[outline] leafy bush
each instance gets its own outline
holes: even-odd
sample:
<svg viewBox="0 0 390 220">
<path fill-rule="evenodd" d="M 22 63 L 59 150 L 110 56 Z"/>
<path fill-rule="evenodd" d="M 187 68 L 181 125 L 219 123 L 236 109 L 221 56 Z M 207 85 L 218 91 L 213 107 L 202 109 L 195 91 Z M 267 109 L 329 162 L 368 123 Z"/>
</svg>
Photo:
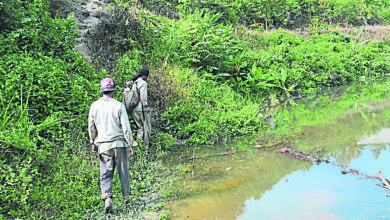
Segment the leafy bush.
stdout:
<svg viewBox="0 0 390 220">
<path fill-rule="evenodd" d="M 302 92 L 306 92 L 313 88 L 343 84 L 357 79 L 361 76 L 372 77 L 380 77 L 390 72 L 390 68 L 388 58 L 389 49 L 384 42 L 375 42 L 364 45 L 367 42 L 358 43 L 355 37 L 338 32 L 316 35 L 306 38 L 292 35 L 280 29 L 278 32 L 262 36 L 258 38 L 259 47 L 245 53 L 241 59 L 245 61 L 243 67 L 239 64 L 241 75 L 235 79 L 234 87 L 248 92 L 256 93 L 268 91 L 272 93 L 288 93 L 288 91 Z M 252 63 L 252 68 L 249 68 L 248 63 Z"/>
<path fill-rule="evenodd" d="M 213 80 L 217 80 L 222 83 L 228 81 L 236 91 L 246 94 L 255 94 L 265 96 L 273 93 L 290 95 L 294 93 L 302 93 L 311 91 L 315 88 L 342 84 L 357 79 L 361 76 L 379 76 L 388 72 L 387 58 L 388 48 L 381 43 L 371 43 L 366 45 L 367 41 L 359 42 L 359 36 L 352 36 L 335 31 L 331 33 L 328 31 L 320 34 L 318 29 L 313 28 L 310 37 L 300 37 L 281 30 L 264 34 L 258 31 L 250 31 L 246 29 L 238 30 L 240 34 L 234 36 L 233 32 L 237 30 L 228 25 L 216 24 L 222 15 L 218 14 L 212 15 L 207 10 L 195 10 L 176 22 L 167 22 L 159 27 L 154 26 L 159 33 L 161 31 L 167 35 L 160 36 L 162 44 L 155 44 L 152 55 L 160 58 L 159 62 L 164 61 L 164 65 L 171 63 L 182 66 L 196 69 L 201 75 Z M 239 39 L 238 36 L 244 36 L 249 34 L 253 36 Z"/>
<path fill-rule="evenodd" d="M 140 51 L 136 50 L 132 50 L 124 54 L 121 58 L 122 59 L 118 59 L 114 70 L 113 71 L 112 76 L 115 80 L 116 84 L 121 87 L 119 87 L 119 92 L 123 85 L 124 86 L 125 82 L 130 81 L 132 76 L 134 76 L 141 67 L 140 62 L 141 64 L 141 56 Z"/>
<path fill-rule="evenodd" d="M 196 11 L 184 19 L 174 23 L 168 37 L 164 38 L 163 42 L 167 45 L 168 53 L 173 62 L 179 62 L 183 65 L 190 65 L 196 68 L 200 68 L 208 72 L 218 74 L 219 76 L 230 75 L 229 73 L 234 72 L 234 63 L 233 58 L 244 50 L 245 44 L 232 34 L 233 29 L 232 26 L 225 26 L 221 24 L 215 25 L 216 21 L 221 17 L 221 14 L 211 15 L 205 11 Z"/>
<path fill-rule="evenodd" d="M 216 82 L 202 79 L 198 79 L 192 86 L 191 93 L 187 94 L 185 98 L 178 98 L 174 105 L 167 110 L 162 116 L 162 123 L 166 132 L 170 132 L 175 136 L 182 138 L 189 138 L 189 142 L 200 144 L 210 143 L 219 141 L 222 137 L 229 136 L 240 136 L 253 134 L 261 129 L 264 124 L 262 119 L 259 115 L 259 106 L 240 95 L 235 92 L 229 85 L 225 84 L 220 85 Z M 181 80 L 191 78 L 195 73 L 188 71 L 181 72 L 187 76 L 182 76 Z"/>
<path fill-rule="evenodd" d="M 194 0 L 190 1 L 183 1 L 176 7 L 184 14 L 192 13 L 195 9 L 206 9 L 214 14 L 219 13 L 223 14 L 221 20 L 226 24 L 235 24 L 240 23 L 248 26 L 250 25 L 254 27 L 260 25 L 266 30 L 279 27 L 288 28 L 296 28 L 306 26 L 310 24 L 321 24 L 325 23 L 332 24 L 338 23 L 358 25 L 376 24 L 390 21 L 388 16 L 389 12 L 389 2 L 385 0 L 375 1 L 367 0 L 363 1 L 349 0 L 345 1 L 341 0 L 329 1 L 312 0 L 296 1 L 277 1 L 255 0 L 223 1 L 201 0 Z"/>
<path fill-rule="evenodd" d="M 34 114 L 34 119 L 41 121 L 55 112 L 63 112 L 67 115 L 76 114 L 87 110 L 86 100 L 90 100 L 89 94 L 98 88 L 92 88 L 89 81 L 96 79 L 96 75 L 81 55 L 73 51 L 74 46 L 74 39 L 77 35 L 75 28 L 75 21 L 70 17 L 67 19 L 52 19 L 49 12 L 47 11 L 50 1 L 46 0 L 35 0 L 25 2 L 25 10 L 23 10 L 23 17 L 19 22 L 16 30 L 11 31 L 6 35 L 0 35 L 1 40 L 0 45 L 0 52 L 1 56 L 0 61 L 0 78 L 3 83 L 0 88 L 3 90 L 3 99 L 8 100 L 14 99 L 9 109 L 14 110 L 20 101 L 26 100 L 27 92 L 31 94 L 26 105 L 30 106 Z M 20 91 L 20 95 L 14 95 Z"/>
<path fill-rule="evenodd" d="M 17 28 L 19 23 L 23 16 L 23 5 L 21 1 L 17 0 L 5 0 L 1 2 L 0 3 L 0 33 L 11 31 Z"/>
<path fill-rule="evenodd" d="M 1 48 L 0 54 L 3 55 L 7 53 L 12 53 L 17 51 L 15 50 L 27 51 L 34 55 L 37 53 L 42 53 L 45 55 L 61 57 L 66 55 L 69 50 L 73 50 L 74 46 L 74 38 L 78 35 L 75 29 L 75 21 L 70 17 L 67 19 L 52 19 L 48 10 L 50 0 L 35 0 L 33 1 L 27 1 L 24 6 L 22 18 L 15 21 L 14 30 L 6 35 L 7 37 L 2 36 L 2 40 L 0 44 Z M 4 5 L 9 6 L 6 2 Z"/>
<path fill-rule="evenodd" d="M 216 88 L 223 84 L 222 88 L 233 87 L 237 94 L 233 90 L 224 92 L 233 96 L 244 94 L 240 99 L 257 98 L 263 100 L 273 94 L 290 96 L 314 91 L 319 88 L 337 85 L 360 79 L 361 76 L 370 77 L 381 77 L 389 72 L 388 57 L 389 48 L 380 42 L 367 43 L 358 41 L 359 36 L 352 36 L 339 32 L 319 31 L 322 27 L 312 26 L 309 36 L 303 37 L 291 34 L 283 30 L 275 31 L 265 34 L 261 31 L 252 31 L 242 27 L 234 28 L 230 25 L 219 24 L 226 14 L 212 13 L 208 10 L 199 10 L 197 6 L 190 5 L 184 2 L 181 9 L 184 13 L 180 20 L 174 21 L 155 16 L 156 22 L 149 22 L 149 15 L 143 24 L 150 24 L 149 30 L 155 33 L 151 54 L 145 54 L 146 58 L 151 57 L 155 65 L 169 66 L 171 64 L 181 67 L 187 67 L 194 70 L 175 69 L 169 68 L 160 70 L 159 77 L 154 78 L 156 84 L 151 80 L 156 95 L 155 102 L 162 107 L 159 111 L 164 113 L 159 124 L 166 131 L 179 138 L 188 138 L 197 143 L 204 143 L 226 133 L 237 135 L 248 134 L 261 128 L 263 123 L 248 118 L 249 123 L 241 123 L 246 114 L 257 114 L 258 107 L 252 103 L 247 113 L 240 112 L 241 116 L 235 115 L 232 119 L 225 115 L 208 110 L 228 97 L 216 98 L 217 92 Z M 188 87 L 184 79 L 191 81 L 191 77 L 187 77 L 194 74 L 216 82 L 200 80 L 208 89 L 208 93 L 200 94 L 203 88 L 198 83 L 191 85 L 189 89 L 190 93 L 182 90 Z M 240 128 L 241 124 L 249 125 L 249 131 L 245 131 Z M 210 96 L 215 100 L 210 103 L 202 99 Z M 236 110 L 228 114 L 234 116 Z M 220 127 L 229 128 L 223 131 Z M 188 94 L 183 97 L 179 93 Z"/>
<path fill-rule="evenodd" d="M 85 100 L 91 100 L 90 96 L 91 92 L 96 90 L 92 88 L 88 80 L 93 78 L 94 75 L 92 69 L 88 67 L 81 55 L 74 54 L 74 60 L 67 61 L 38 54 L 34 57 L 29 54 L 24 53 L 20 54 L 11 54 L 0 58 L 2 64 L 0 70 L 3 74 L 0 77 L 1 81 L 6 82 L 0 87 L 3 92 L 4 99 L 11 100 L 15 94 L 22 89 L 22 96 L 16 96 L 13 103 L 11 104 L 10 109 L 15 109 L 18 104 L 21 100 L 25 100 L 29 91 L 31 95 L 28 100 L 33 112 L 35 120 L 43 120 L 55 112 L 66 112 L 66 115 L 75 114 L 88 111 L 88 105 Z"/>
<path fill-rule="evenodd" d="M 171 63 L 185 67 L 189 67 L 196 68 L 201 74 L 213 79 L 223 79 L 237 74 L 236 64 L 240 61 L 241 54 L 244 52 L 247 42 L 239 40 L 237 36 L 233 34 L 233 27 L 215 23 L 221 16 L 221 14 L 212 15 L 206 11 L 201 11 L 197 10 L 192 14 L 176 22 L 169 22 L 164 25 L 161 25 L 161 29 L 156 29 L 166 34 L 160 37 L 161 43 L 155 45 L 152 53 L 154 58 L 158 58 L 157 64 L 163 60 L 163 65 Z"/>
<path fill-rule="evenodd" d="M 91 94 L 96 94 L 97 89 L 93 83 L 98 78 L 93 70 L 81 55 L 73 51 L 74 43 L 74 38 L 77 34 L 75 30 L 75 21 L 70 18 L 66 19 L 52 19 L 47 11 L 49 2 L 45 0 L 36 0 L 24 2 L 23 16 L 14 22 L 12 27 L 0 35 L 0 79 L 3 83 L 0 87 L 1 92 L 0 133 L 0 148 L 3 153 L 0 155 L 1 171 L 0 181 L 1 183 L 0 198 L 2 206 L 0 210 L 1 217 L 11 217 L 26 216 L 31 213 L 37 208 L 37 204 L 49 204 L 40 193 L 46 192 L 45 187 L 50 184 L 50 179 L 58 170 L 58 152 L 62 152 L 65 141 L 74 138 L 76 128 L 80 126 L 85 128 L 87 111 L 91 102 L 94 98 Z M 60 193 L 60 190 L 51 193 Z M 64 154 L 71 153 L 66 150 Z"/>
<path fill-rule="evenodd" d="M 59 120 L 60 115 L 53 115 L 47 118 L 41 123 L 34 124 L 29 115 L 27 103 L 30 96 L 28 95 L 26 100 L 20 100 L 19 104 L 15 109 L 11 109 L 13 100 L 6 100 L 1 95 L 1 105 L 0 148 L 3 153 L 0 156 L 0 168 L 1 172 L 0 179 L 0 202 L 2 206 L 0 209 L 0 216 L 21 216 L 29 214 L 32 208 L 31 204 L 35 196 L 34 192 L 37 186 L 37 182 L 44 176 L 44 170 L 48 168 L 52 161 L 52 154 L 56 146 L 52 141 L 58 141 L 55 137 L 63 137 L 60 133 L 64 131 Z"/>
</svg>

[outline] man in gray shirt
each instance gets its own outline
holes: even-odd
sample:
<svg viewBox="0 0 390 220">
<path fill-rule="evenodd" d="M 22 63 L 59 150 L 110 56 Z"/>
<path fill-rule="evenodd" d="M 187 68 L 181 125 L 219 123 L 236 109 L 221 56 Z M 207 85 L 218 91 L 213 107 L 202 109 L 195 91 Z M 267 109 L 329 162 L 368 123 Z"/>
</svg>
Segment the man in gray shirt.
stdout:
<svg viewBox="0 0 390 220">
<path fill-rule="evenodd" d="M 92 146 L 92 151 L 99 154 L 100 162 L 100 176 L 102 196 L 102 200 L 105 201 L 105 211 L 109 213 L 112 209 L 112 184 L 115 167 L 117 167 L 121 184 L 122 196 L 125 198 L 130 196 L 129 175 L 129 167 L 128 158 L 132 156 L 134 151 L 132 147 L 137 146 L 137 144 L 133 139 L 127 113 L 123 104 L 112 97 L 115 95 L 115 83 L 113 79 L 109 78 L 106 78 L 101 81 L 101 86 L 100 91 L 104 94 L 101 98 L 93 103 L 90 108 L 88 120 L 88 128 L 90 139 Z M 129 151 L 127 155 L 127 146 L 129 146 Z"/>
</svg>

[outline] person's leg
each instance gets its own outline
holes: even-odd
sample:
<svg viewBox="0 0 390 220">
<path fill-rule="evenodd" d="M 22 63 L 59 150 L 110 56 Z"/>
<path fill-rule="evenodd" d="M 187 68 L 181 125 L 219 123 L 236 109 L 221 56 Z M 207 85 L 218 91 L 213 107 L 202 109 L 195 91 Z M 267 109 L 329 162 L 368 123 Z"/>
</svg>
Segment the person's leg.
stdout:
<svg viewBox="0 0 390 220">
<path fill-rule="evenodd" d="M 101 184 L 102 200 L 104 201 L 108 198 L 112 198 L 113 196 L 112 191 L 112 187 L 113 177 L 115 166 L 115 160 L 114 158 L 115 154 L 114 150 L 109 150 L 104 152 L 99 155 L 100 159 L 100 180 Z"/>
<path fill-rule="evenodd" d="M 121 148 L 115 148 L 115 161 L 118 171 L 119 177 L 121 184 L 122 195 L 124 199 L 125 198 L 130 196 L 130 192 L 129 179 L 130 181 L 129 172 L 129 168 L 128 157 L 127 148 L 123 147 L 119 147 Z"/>
<path fill-rule="evenodd" d="M 137 139 L 141 138 L 143 141 L 144 133 L 144 127 L 143 112 L 133 111 L 132 116 L 135 122 L 137 127 L 136 138 Z"/>
<path fill-rule="evenodd" d="M 147 114 L 145 111 L 145 120 L 143 122 L 143 141 L 145 145 L 149 145 L 149 141 L 151 130 L 151 113 Z"/>
</svg>

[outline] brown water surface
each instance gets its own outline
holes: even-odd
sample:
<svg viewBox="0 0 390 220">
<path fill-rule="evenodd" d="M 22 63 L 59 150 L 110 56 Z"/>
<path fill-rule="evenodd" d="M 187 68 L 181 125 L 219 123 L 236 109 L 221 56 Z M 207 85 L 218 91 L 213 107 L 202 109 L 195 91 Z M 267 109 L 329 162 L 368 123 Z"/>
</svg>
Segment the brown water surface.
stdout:
<svg viewBox="0 0 390 220">
<path fill-rule="evenodd" d="M 365 101 L 374 108 L 364 109 L 370 121 L 366 121 L 359 111 L 350 110 L 340 116 L 329 119 L 329 123 L 323 123 L 315 125 L 302 127 L 303 136 L 296 139 L 288 146 L 316 157 L 329 160 L 336 165 L 323 163 L 317 165 L 303 161 L 295 160 L 278 153 L 274 149 L 262 150 L 257 150 L 231 155 L 200 158 L 181 161 L 186 169 L 187 177 L 183 182 L 182 189 L 187 191 L 189 195 L 176 202 L 170 204 L 171 212 L 169 219 L 390 219 L 390 198 L 386 197 L 387 190 L 378 186 L 381 182 L 377 179 L 367 177 L 376 176 L 376 169 L 381 170 L 385 177 L 390 178 L 390 98 L 379 101 Z M 354 175 L 350 173 L 343 175 L 341 171 L 345 168 L 352 168 L 357 170 L 361 173 Z M 213 154 L 206 150 L 203 154 Z"/>
</svg>

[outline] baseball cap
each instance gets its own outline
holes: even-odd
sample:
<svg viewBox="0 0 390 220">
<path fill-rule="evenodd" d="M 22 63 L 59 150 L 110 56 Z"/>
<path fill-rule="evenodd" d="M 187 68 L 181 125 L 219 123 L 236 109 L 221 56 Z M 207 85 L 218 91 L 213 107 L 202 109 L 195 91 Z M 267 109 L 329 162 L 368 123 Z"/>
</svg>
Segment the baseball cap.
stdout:
<svg viewBox="0 0 390 220">
<path fill-rule="evenodd" d="M 110 78 L 104 78 L 101 82 L 100 92 L 113 91 L 115 90 L 115 83 L 114 79 Z"/>
</svg>

